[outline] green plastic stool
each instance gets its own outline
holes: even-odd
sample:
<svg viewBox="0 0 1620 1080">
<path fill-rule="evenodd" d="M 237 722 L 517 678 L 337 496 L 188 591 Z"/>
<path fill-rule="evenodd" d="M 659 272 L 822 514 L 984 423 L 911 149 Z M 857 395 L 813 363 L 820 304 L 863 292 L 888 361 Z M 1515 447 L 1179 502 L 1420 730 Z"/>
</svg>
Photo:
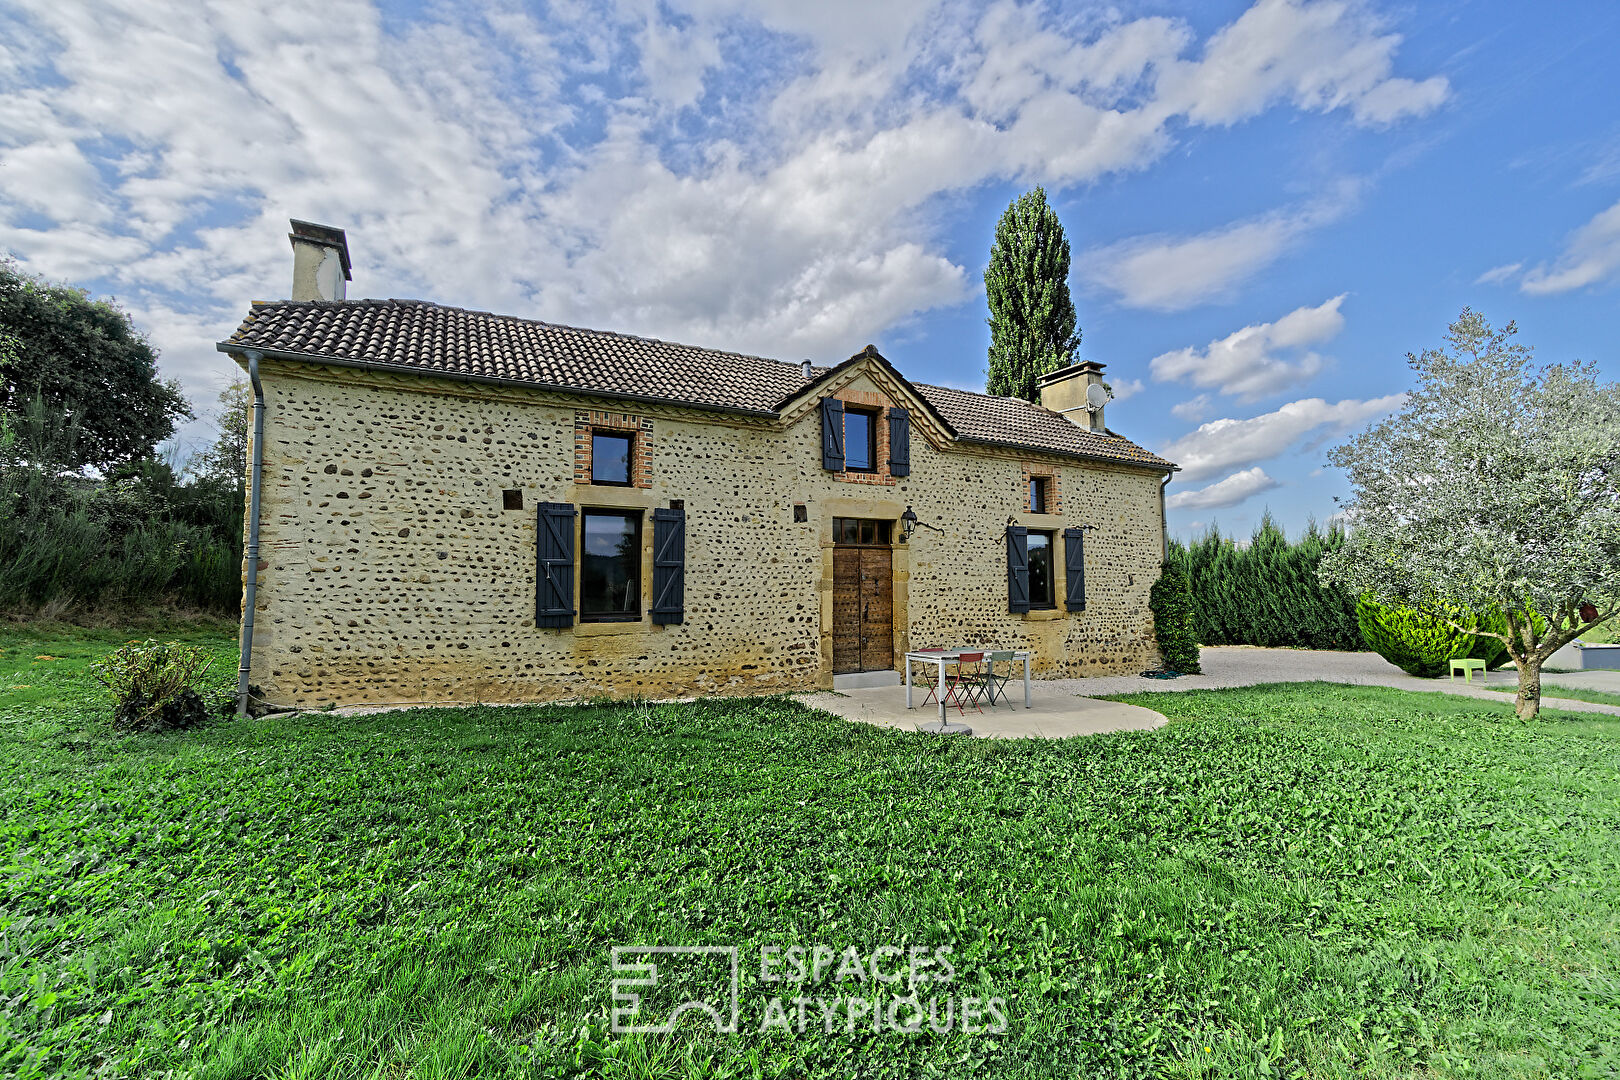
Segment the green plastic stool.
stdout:
<svg viewBox="0 0 1620 1080">
<path fill-rule="evenodd" d="M 1462 671 L 1465 676 L 1465 682 L 1471 682 L 1472 674 L 1476 670 L 1480 672 L 1483 680 L 1486 676 L 1486 662 L 1480 659 L 1466 658 L 1457 658 L 1450 661 L 1451 672 L 1449 677 L 1453 682 L 1458 671 Z"/>
</svg>

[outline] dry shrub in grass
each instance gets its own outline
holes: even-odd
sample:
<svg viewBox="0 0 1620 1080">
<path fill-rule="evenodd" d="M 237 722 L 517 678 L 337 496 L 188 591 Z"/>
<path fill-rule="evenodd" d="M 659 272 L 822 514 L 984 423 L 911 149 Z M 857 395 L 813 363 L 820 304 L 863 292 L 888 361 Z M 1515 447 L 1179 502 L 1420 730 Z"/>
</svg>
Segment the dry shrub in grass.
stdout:
<svg viewBox="0 0 1620 1080">
<path fill-rule="evenodd" d="M 139 732 L 174 730 L 198 726 L 207 720 L 208 709 L 196 687 L 213 662 L 205 649 L 173 642 L 148 641 L 124 645 L 90 667 L 95 677 L 109 687 L 114 699 L 113 725 L 116 730 Z"/>
</svg>

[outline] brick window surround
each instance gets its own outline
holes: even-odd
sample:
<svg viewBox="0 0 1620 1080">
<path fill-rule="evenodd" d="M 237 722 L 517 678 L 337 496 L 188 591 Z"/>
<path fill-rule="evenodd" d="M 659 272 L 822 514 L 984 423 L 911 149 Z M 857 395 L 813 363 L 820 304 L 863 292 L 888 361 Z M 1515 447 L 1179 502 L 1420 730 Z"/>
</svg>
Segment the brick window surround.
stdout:
<svg viewBox="0 0 1620 1080">
<path fill-rule="evenodd" d="M 1030 481 L 1038 478 L 1045 480 L 1045 508 L 1043 513 L 1048 516 L 1062 515 L 1062 504 L 1057 471 L 1053 467 L 1026 462 L 1021 465 L 1023 511 L 1033 513 L 1034 509 L 1030 504 Z"/>
<path fill-rule="evenodd" d="M 651 488 L 651 453 L 653 433 L 653 420 L 631 414 L 579 409 L 575 414 L 574 455 L 574 483 L 589 486 L 592 474 L 592 434 L 597 431 L 632 434 L 631 487 Z"/>
<path fill-rule="evenodd" d="M 843 471 L 830 474 L 835 481 L 869 485 L 894 486 L 898 480 L 890 474 L 889 427 L 888 410 L 893 404 L 887 396 L 877 392 L 844 389 L 830 396 L 845 403 L 846 409 L 854 406 L 857 410 L 874 411 L 878 414 L 874 417 L 876 456 L 874 471 Z"/>
</svg>

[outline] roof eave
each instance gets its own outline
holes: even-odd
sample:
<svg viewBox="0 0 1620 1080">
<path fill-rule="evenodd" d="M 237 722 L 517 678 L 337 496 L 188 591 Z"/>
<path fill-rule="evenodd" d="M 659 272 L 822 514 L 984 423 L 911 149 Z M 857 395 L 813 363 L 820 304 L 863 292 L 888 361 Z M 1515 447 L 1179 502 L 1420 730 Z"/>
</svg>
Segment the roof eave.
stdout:
<svg viewBox="0 0 1620 1080">
<path fill-rule="evenodd" d="M 1142 469 L 1158 473 L 1172 473 L 1180 470 L 1180 466 L 1167 462 L 1147 462 L 1103 455 L 1071 451 L 979 437 L 962 436 L 960 442 L 1017 450 L 1024 453 L 1038 453 Z"/>
<path fill-rule="evenodd" d="M 215 344 L 219 352 L 242 354 L 252 351 L 268 358 L 319 365 L 351 368 L 479 384 L 562 393 L 579 397 L 591 397 L 647 404 L 666 405 L 761 419 L 777 419 L 778 411 L 688 401 L 660 396 L 591 389 L 531 380 L 482 375 L 379 361 L 282 350 L 224 340 Z"/>
</svg>

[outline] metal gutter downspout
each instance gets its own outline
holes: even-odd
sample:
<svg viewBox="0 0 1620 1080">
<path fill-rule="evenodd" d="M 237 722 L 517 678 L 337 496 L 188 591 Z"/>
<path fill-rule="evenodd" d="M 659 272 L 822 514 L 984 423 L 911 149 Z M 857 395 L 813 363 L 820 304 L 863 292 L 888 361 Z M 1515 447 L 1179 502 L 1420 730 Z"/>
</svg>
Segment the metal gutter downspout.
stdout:
<svg viewBox="0 0 1620 1080">
<path fill-rule="evenodd" d="M 249 708 L 249 682 L 253 644 L 257 581 L 259 565 L 260 512 L 262 483 L 265 398 L 259 374 L 259 363 L 263 354 L 257 350 L 242 350 L 248 361 L 248 373 L 253 395 L 253 414 L 248 523 L 245 553 L 246 571 L 240 644 L 240 656 L 236 694 L 238 717 L 247 717 Z"/>
<path fill-rule="evenodd" d="M 1168 534 L 1166 500 L 1166 489 L 1169 482 L 1173 479 L 1174 473 L 1168 471 L 1161 482 L 1159 493 L 1159 497 L 1161 517 L 1161 535 L 1162 561 L 1167 563 L 1169 554 L 1168 545 Z"/>
</svg>

